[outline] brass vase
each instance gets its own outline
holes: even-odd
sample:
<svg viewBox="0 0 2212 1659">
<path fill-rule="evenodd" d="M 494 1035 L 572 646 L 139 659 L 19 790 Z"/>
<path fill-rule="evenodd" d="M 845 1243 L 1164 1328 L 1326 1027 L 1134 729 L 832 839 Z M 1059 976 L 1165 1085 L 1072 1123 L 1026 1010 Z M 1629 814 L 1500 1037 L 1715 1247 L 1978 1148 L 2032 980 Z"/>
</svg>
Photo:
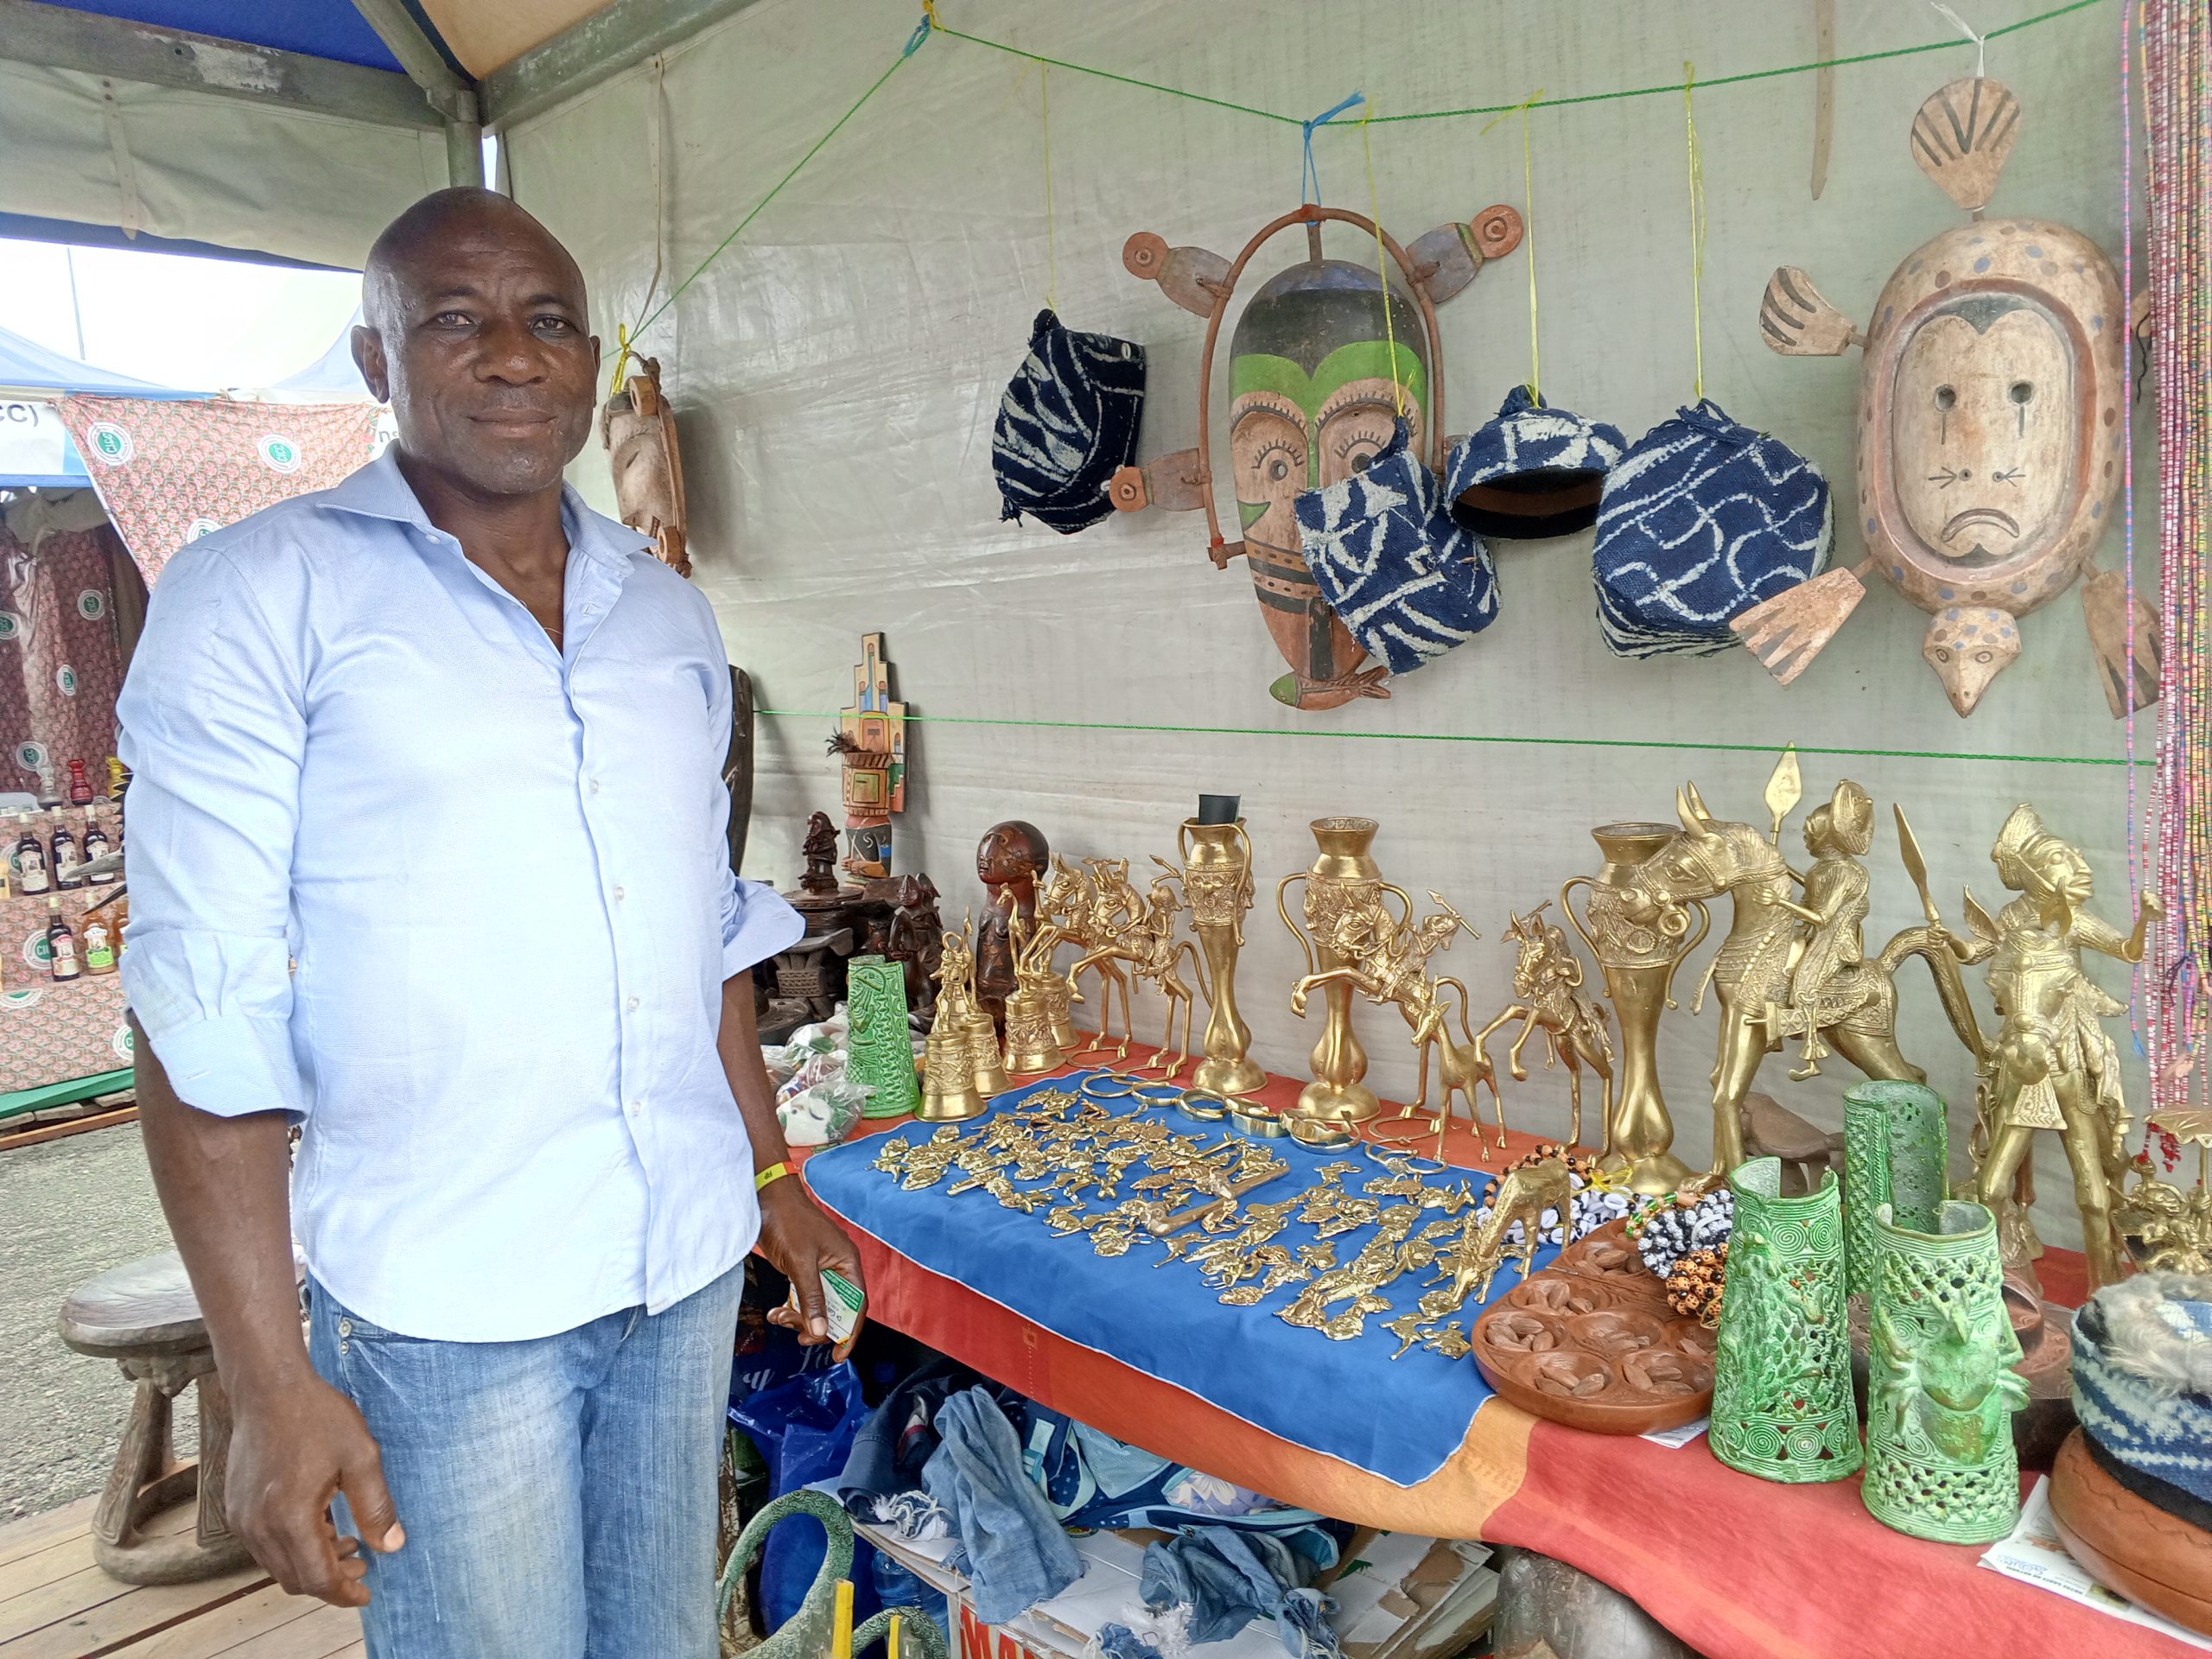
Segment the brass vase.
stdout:
<svg viewBox="0 0 2212 1659">
<path fill-rule="evenodd" d="M 1402 889 L 1383 881 L 1369 849 L 1379 826 L 1371 818 L 1330 817 L 1313 820 L 1310 827 L 1320 850 L 1309 869 L 1285 877 L 1278 885 L 1278 913 L 1306 951 L 1310 975 L 1351 966 L 1357 958 L 1338 944 L 1383 937 L 1410 917 L 1410 899 Z M 1380 1098 L 1362 1083 L 1369 1060 L 1351 1024 L 1353 987 L 1343 979 L 1325 984 L 1325 1016 L 1323 1032 L 1311 1055 L 1313 1079 L 1301 1091 L 1292 1112 L 1294 1134 L 1317 1140 L 1346 1132 L 1379 1112 Z M 1286 904 L 1291 883 L 1303 882 L 1303 928 L 1292 920 Z M 1385 892 L 1401 899 L 1402 914 L 1392 918 L 1383 900 Z"/>
<path fill-rule="evenodd" d="M 1183 821 L 1179 836 L 1182 887 L 1211 982 L 1211 1006 L 1202 1046 L 1205 1058 L 1194 1071 L 1193 1085 L 1203 1091 L 1230 1097 L 1255 1093 L 1266 1084 L 1266 1071 L 1248 1056 L 1251 1033 L 1236 1005 L 1235 973 L 1243 940 L 1242 918 L 1253 903 L 1251 845 L 1241 818 L 1230 823 L 1204 823 L 1194 818 Z"/>
<path fill-rule="evenodd" d="M 1648 1195 L 1671 1192 L 1693 1178 L 1694 1172 L 1670 1150 L 1674 1130 L 1657 1077 L 1656 1039 L 1661 1014 L 1670 1005 L 1669 987 L 1680 963 L 1705 936 L 1710 917 L 1701 902 L 1664 906 L 1656 918 L 1637 918 L 1629 914 L 1635 871 L 1677 834 L 1674 826 L 1655 823 L 1615 823 L 1591 830 L 1605 860 L 1597 876 L 1572 878 L 1560 887 L 1560 906 L 1600 965 L 1620 1032 L 1622 1056 L 1603 1169 L 1625 1172 L 1631 1189 Z M 1586 887 L 1586 924 L 1568 900 L 1577 886 Z M 1694 935 L 1688 925 L 1692 908 L 1699 919 Z"/>
</svg>

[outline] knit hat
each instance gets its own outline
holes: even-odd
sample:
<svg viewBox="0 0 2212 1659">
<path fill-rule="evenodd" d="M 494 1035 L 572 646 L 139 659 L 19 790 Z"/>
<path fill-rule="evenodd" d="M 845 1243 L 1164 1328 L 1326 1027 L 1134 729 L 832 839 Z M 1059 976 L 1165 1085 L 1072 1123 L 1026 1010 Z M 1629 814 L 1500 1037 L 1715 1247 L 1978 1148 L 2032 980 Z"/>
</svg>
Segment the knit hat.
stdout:
<svg viewBox="0 0 2212 1659">
<path fill-rule="evenodd" d="M 2101 1289 L 2076 1314 L 2073 1329 L 2073 1403 L 2097 1461 L 2138 1496 L 2202 1527 L 2212 1520 L 2212 1276 L 2148 1271 Z"/>
<path fill-rule="evenodd" d="M 1494 418 L 1451 448 L 1446 486 L 1454 519 L 1471 529 L 1494 536 L 1532 539 L 1567 534 L 1596 523 L 1601 480 L 1629 448 L 1619 429 L 1544 404 L 1523 385 L 1510 390 Z"/>
<path fill-rule="evenodd" d="M 1444 512 L 1436 475 L 1408 448 L 1408 426 L 1400 418 L 1389 443 L 1360 472 L 1332 486 L 1299 493 L 1295 505 L 1305 560 L 1314 580 L 1354 639 L 1397 675 L 1409 672 L 1472 636 L 1493 621 L 1499 609 L 1494 568 L 1487 544 Z"/>
<path fill-rule="evenodd" d="M 1634 657 L 1681 652 L 1710 654 L 1738 645 L 1727 623 L 1736 615 L 1821 571 L 1834 541 L 1829 486 L 1816 466 L 1776 439 L 1741 426 L 1708 399 L 1653 427 L 1608 474 L 1597 524 L 1593 563 L 1601 628 L 1616 654 Z"/>
<path fill-rule="evenodd" d="M 993 468 L 1002 498 L 1002 520 L 1025 513 L 1065 535 L 1090 527 L 1114 512 L 1106 487 L 1116 470 L 1135 461 L 1145 384 L 1145 348 L 1108 335 L 1070 331 L 1049 308 L 1037 314 L 1028 353 L 1002 396 L 993 435 Z"/>
</svg>

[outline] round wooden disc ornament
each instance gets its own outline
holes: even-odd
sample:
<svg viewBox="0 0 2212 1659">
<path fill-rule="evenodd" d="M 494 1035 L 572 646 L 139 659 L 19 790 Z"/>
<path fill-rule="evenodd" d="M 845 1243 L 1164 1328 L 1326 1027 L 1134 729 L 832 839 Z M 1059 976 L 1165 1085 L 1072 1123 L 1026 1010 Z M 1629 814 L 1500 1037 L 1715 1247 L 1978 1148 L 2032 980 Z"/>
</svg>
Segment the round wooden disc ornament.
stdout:
<svg viewBox="0 0 2212 1659">
<path fill-rule="evenodd" d="M 1781 354 L 1837 355 L 1853 344 L 1864 347 L 1858 428 L 1858 515 L 1870 555 L 1856 569 L 1829 571 L 1746 612 L 1731 625 L 1782 683 L 1795 680 L 1856 607 L 1871 564 L 1930 616 L 1922 651 L 1957 713 L 1966 716 L 2022 647 L 2019 620 L 2091 571 L 2122 483 L 2126 324 L 2117 274 L 2101 249 L 2083 232 L 2039 219 L 1981 217 L 2019 130 L 2020 105 L 1999 81 L 1973 78 L 1947 85 L 1920 107 L 1910 138 L 1914 160 L 1972 218 L 1912 251 L 1887 281 L 1864 332 L 1822 297 L 1803 270 L 1783 266 L 1767 284 L 1759 321 L 1768 346 Z M 2115 718 L 2156 700 L 2157 624 L 2147 605 L 2137 603 L 2135 669 L 2129 676 L 2126 585 L 2117 571 L 2084 582 L 2084 613 L 2107 699 Z"/>
</svg>

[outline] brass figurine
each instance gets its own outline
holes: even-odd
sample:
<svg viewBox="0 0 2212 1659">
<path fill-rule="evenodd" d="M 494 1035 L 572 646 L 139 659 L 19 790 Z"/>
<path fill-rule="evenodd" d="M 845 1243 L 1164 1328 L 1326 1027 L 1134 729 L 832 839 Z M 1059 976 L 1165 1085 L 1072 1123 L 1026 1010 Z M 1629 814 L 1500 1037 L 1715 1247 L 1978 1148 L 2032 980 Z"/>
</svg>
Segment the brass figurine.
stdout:
<svg viewBox="0 0 2212 1659">
<path fill-rule="evenodd" d="M 1441 1288 L 1422 1296 L 1417 1310 L 1431 1323 L 1446 1319 L 1464 1305 L 1471 1293 L 1478 1306 L 1488 1300 L 1494 1275 L 1508 1256 L 1517 1252 L 1523 1279 L 1532 1271 L 1534 1253 L 1539 1247 L 1546 1210 L 1556 1211 L 1563 1235 L 1571 1231 L 1573 1184 L 1566 1162 L 1554 1157 L 1507 1172 L 1491 1192 L 1488 1213 L 1478 1223 L 1471 1213 L 1461 1228 L 1458 1245 L 1440 1258 Z M 1522 1229 L 1518 1245 L 1509 1243 L 1508 1234 L 1516 1221 Z"/>
<path fill-rule="evenodd" d="M 1154 1058 L 1137 1067 L 1140 1071 L 1156 1070 L 1162 1079 L 1173 1080 L 1187 1062 L 1196 994 L 1176 970 L 1187 955 L 1202 993 L 1207 989 L 1204 966 L 1195 945 L 1177 935 L 1177 919 L 1183 907 L 1173 888 L 1175 868 L 1155 858 L 1167 874 L 1153 880 L 1147 897 L 1137 900 L 1131 918 L 1108 939 L 1085 951 L 1071 968 L 1066 976 L 1071 993 L 1077 975 L 1109 959 L 1124 962 L 1136 980 L 1155 985 L 1168 1002 L 1162 1041 Z M 1128 913 L 1121 890 L 1135 894 L 1127 881 L 1128 861 L 1087 860 L 1098 890 L 1111 893 L 1117 913 Z M 1172 1056 L 1168 1052 L 1179 1005 L 1182 1013 L 1181 1041 Z M 1124 984 L 1125 1046 L 1128 1038 L 1127 988 Z"/>
<path fill-rule="evenodd" d="M 1379 826 L 1373 819 L 1326 817 L 1310 824 L 1319 849 L 1311 868 L 1282 878 L 1277 891 L 1278 914 L 1305 950 L 1309 976 L 1349 967 L 1354 960 L 1338 943 L 1389 935 L 1411 918 L 1411 900 L 1403 889 L 1383 881 L 1370 849 Z M 1325 1028 L 1311 1055 L 1314 1079 L 1301 1090 L 1294 1111 L 1294 1133 L 1317 1143 L 1338 1139 L 1379 1112 L 1380 1099 L 1362 1083 L 1368 1058 L 1353 1029 L 1351 1013 L 1353 985 L 1341 977 L 1327 983 Z M 1292 920 L 1285 901 L 1292 882 L 1302 882 L 1303 928 Z M 1394 920 L 1382 902 L 1386 892 L 1400 899 L 1402 913 Z"/>
<path fill-rule="evenodd" d="M 2197 1147 L 2197 1179 L 2188 1189 L 2154 1175 L 2149 1152 L 2139 1153 L 2133 1165 L 2135 1182 L 2115 1212 L 2115 1224 L 2128 1253 L 2140 1268 L 2212 1276 L 2212 1184 L 2208 1184 L 2208 1154 L 2212 1154 L 2212 1111 L 2187 1109 L 2165 1112 L 2149 1120 L 2149 1133 L 2164 1143 L 2168 1172 L 2183 1158 L 2183 1147 L 2192 1143 Z"/>
<path fill-rule="evenodd" d="M 1127 881 L 1127 861 L 1085 860 L 1090 874 L 1077 871 L 1060 854 L 1052 855 L 1052 877 L 1038 898 L 1038 912 L 1087 955 L 1110 943 L 1140 916 L 1142 903 Z M 1114 989 L 1121 990 L 1125 1031 L 1115 1057 L 1126 1059 L 1131 1029 L 1128 979 L 1116 957 L 1109 951 L 1085 963 L 1098 978 L 1101 1008 L 1096 1042 L 1070 1049 L 1071 1058 L 1103 1052 L 1110 1043 L 1110 1016 Z M 1077 980 L 1077 969 L 1065 976 L 1071 1003 L 1084 1001 Z"/>
<path fill-rule="evenodd" d="M 1497 1102 L 1495 1072 L 1469 1022 L 1467 988 L 1455 976 L 1430 976 L 1426 965 L 1430 955 L 1448 946 L 1459 931 L 1478 937 L 1455 909 L 1432 889 L 1429 898 L 1441 908 L 1415 925 L 1409 919 L 1393 925 L 1381 908 L 1344 911 L 1338 918 L 1337 931 L 1325 943 L 1344 964 L 1309 973 L 1294 983 L 1291 998 L 1293 1012 L 1303 1016 L 1310 992 L 1318 987 L 1328 993 L 1341 985 L 1358 991 L 1374 1001 L 1396 1004 L 1410 1028 L 1420 1058 L 1420 1085 L 1416 1098 L 1397 1115 L 1399 1120 L 1414 1116 L 1427 1108 L 1431 1046 L 1436 1048 L 1442 1091 L 1434 1118 L 1423 1133 L 1437 1135 L 1440 1152 L 1455 1090 L 1465 1096 L 1478 1148 L 1482 1142 L 1475 1090 L 1487 1082 Z M 1440 990 L 1447 986 L 1458 991 L 1459 1020 L 1465 1047 L 1451 1039 Z M 1505 1135 L 1501 1104 L 1497 1106 L 1501 1147 Z"/>
<path fill-rule="evenodd" d="M 1586 1063 L 1602 1081 L 1602 1128 L 1610 1134 L 1613 1104 L 1613 1052 L 1605 1009 L 1584 988 L 1584 972 L 1561 928 L 1541 917 L 1551 901 L 1542 901 L 1525 918 L 1511 911 L 1505 935 L 1516 943 L 1516 957 L 1512 982 L 1515 998 L 1474 1038 L 1477 1052 L 1499 1028 L 1516 1019 L 1523 1021 L 1508 1052 L 1510 1073 L 1517 1081 L 1528 1080 L 1521 1052 L 1535 1032 L 1542 1031 L 1548 1045 L 1547 1069 L 1563 1059 L 1567 1069 L 1572 1112 L 1568 1144 L 1580 1144 L 1582 1122 L 1581 1067 Z M 1502 1103 L 1499 1108 L 1500 1147 L 1505 1143 Z"/>
<path fill-rule="evenodd" d="M 1969 896 L 1968 919 L 1989 958 L 1988 984 L 2002 1024 L 1984 1065 L 1977 1095 L 1978 1198 L 1994 1213 L 2011 1205 L 2037 1130 L 2059 1131 L 2074 1177 L 2091 1291 L 2118 1281 L 2123 1258 L 2113 1217 L 2128 1160 L 2124 1144 L 2128 1125 L 2117 1048 L 2099 1021 L 2126 1010 L 2085 974 L 2081 956 L 2085 947 L 2131 964 L 2141 961 L 2148 927 L 2160 912 L 2155 894 L 2143 893 L 2132 931 L 2126 936 L 2089 908 L 2093 874 L 2082 850 L 2048 831 L 2032 806 L 2022 804 L 2006 818 L 1991 853 L 2002 883 L 2019 894 L 1993 924 Z"/>
<path fill-rule="evenodd" d="M 1068 1063 L 1054 1027 L 1054 1012 L 1065 1006 L 1052 995 L 1054 987 L 1065 994 L 1067 983 L 1053 965 L 1052 957 L 1064 936 L 1050 922 L 1033 922 L 1015 913 L 1009 923 L 1010 964 L 1015 987 L 1005 1001 L 1007 1031 L 1005 1068 L 1010 1073 L 1040 1073 L 1056 1070 Z"/>
<path fill-rule="evenodd" d="M 1185 820 L 1179 830 L 1179 876 L 1192 922 L 1211 980 L 1209 1020 L 1204 1034 L 1204 1058 L 1192 1078 L 1197 1089 L 1230 1098 L 1256 1093 L 1266 1084 L 1266 1071 L 1249 1058 L 1250 1031 L 1236 1006 L 1235 976 L 1239 951 L 1243 944 L 1243 918 L 1254 903 L 1251 845 L 1241 818 L 1228 823 L 1206 823 L 1196 818 Z"/>
<path fill-rule="evenodd" d="M 943 937 L 941 958 L 936 976 L 939 986 L 936 1015 L 925 1043 L 924 1081 L 918 1116 L 931 1121 L 957 1120 L 980 1115 L 986 1108 L 986 1098 L 977 1087 L 974 1024 L 972 919 L 968 919 L 957 934 L 948 932 Z"/>
<path fill-rule="evenodd" d="M 1670 994 L 1674 974 L 1709 930 L 1709 915 L 1701 901 L 1653 902 L 1638 880 L 1643 865 L 1672 841 L 1674 831 L 1665 824 L 1619 823 L 1592 830 L 1605 860 L 1596 876 L 1570 878 L 1559 890 L 1561 910 L 1599 963 L 1621 1033 L 1620 1069 L 1605 1138 L 1608 1152 L 1600 1167 L 1625 1173 L 1631 1190 L 1651 1196 L 1674 1192 L 1693 1176 L 1688 1164 L 1670 1152 L 1673 1128 L 1656 1074 L 1656 1035 L 1662 1012 L 1677 1006 Z M 1577 887 L 1584 887 L 1586 918 L 1577 915 L 1568 896 Z"/>
</svg>

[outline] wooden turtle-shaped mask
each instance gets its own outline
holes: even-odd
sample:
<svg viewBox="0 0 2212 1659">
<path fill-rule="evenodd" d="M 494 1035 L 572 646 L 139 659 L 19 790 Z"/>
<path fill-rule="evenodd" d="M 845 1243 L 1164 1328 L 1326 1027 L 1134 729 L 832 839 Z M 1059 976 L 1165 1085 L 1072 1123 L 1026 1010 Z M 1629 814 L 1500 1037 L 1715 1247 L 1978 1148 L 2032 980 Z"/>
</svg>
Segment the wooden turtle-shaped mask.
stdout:
<svg viewBox="0 0 2212 1659">
<path fill-rule="evenodd" d="M 639 358 L 628 370 L 622 388 L 609 397 L 601 410 L 600 435 L 608 454 L 621 522 L 654 539 L 656 554 L 685 577 L 692 573 L 687 547 L 684 487 L 675 419 L 660 388 L 658 359 Z"/>
<path fill-rule="evenodd" d="M 1365 653 L 1327 603 L 1305 562 L 1294 504 L 1300 492 L 1335 483 L 1360 470 L 1390 442 L 1402 408 L 1412 448 L 1440 473 L 1445 461 L 1443 370 L 1434 307 L 1465 289 L 1486 261 L 1512 251 L 1523 237 L 1520 213 L 1502 204 L 1485 208 L 1471 224 L 1446 224 L 1404 248 L 1363 214 L 1308 204 L 1264 226 L 1233 262 L 1196 247 L 1173 248 L 1149 231 L 1132 234 L 1122 251 L 1126 268 L 1209 322 L 1199 370 L 1198 445 L 1116 473 L 1109 491 L 1119 509 L 1204 510 L 1210 531 L 1209 555 L 1218 568 L 1243 555 L 1269 634 L 1291 670 L 1269 688 L 1276 699 L 1300 709 L 1332 709 L 1360 696 L 1388 697 L 1385 668 L 1363 664 Z M 1309 258 L 1272 276 L 1249 300 L 1231 336 L 1230 444 L 1241 539 L 1225 539 L 1215 505 L 1209 414 L 1214 353 L 1239 277 L 1264 242 L 1294 223 L 1306 226 Z M 1388 249 L 1399 278 L 1386 284 L 1375 263 L 1325 259 L 1319 233 L 1327 220 L 1344 222 Z"/>
<path fill-rule="evenodd" d="M 1870 554 L 1856 569 L 1830 571 L 1744 613 L 1732 626 L 1781 683 L 1794 680 L 1856 608 L 1872 565 L 1931 616 L 1922 652 L 1962 717 L 2020 651 L 2020 619 L 2091 571 L 2122 483 L 2127 323 L 2117 276 L 2101 248 L 2082 232 L 2046 220 L 1981 217 L 2018 135 L 2021 111 L 2013 92 L 1995 79 L 1965 79 L 1945 86 L 1920 106 L 1910 137 L 1914 160 L 1972 219 L 1914 250 L 1888 279 L 1864 333 L 1821 296 L 1802 269 L 1781 267 L 1766 286 L 1759 321 L 1768 346 L 1780 354 L 1838 355 L 1853 343 L 1864 348 L 1857 441 L 1859 515 Z M 2157 700 L 2158 647 L 2152 613 L 2138 601 L 2133 679 L 2128 674 L 2126 595 L 2121 575 L 2107 571 L 2083 583 L 2085 616 L 2107 697 L 2115 718 Z"/>
</svg>

